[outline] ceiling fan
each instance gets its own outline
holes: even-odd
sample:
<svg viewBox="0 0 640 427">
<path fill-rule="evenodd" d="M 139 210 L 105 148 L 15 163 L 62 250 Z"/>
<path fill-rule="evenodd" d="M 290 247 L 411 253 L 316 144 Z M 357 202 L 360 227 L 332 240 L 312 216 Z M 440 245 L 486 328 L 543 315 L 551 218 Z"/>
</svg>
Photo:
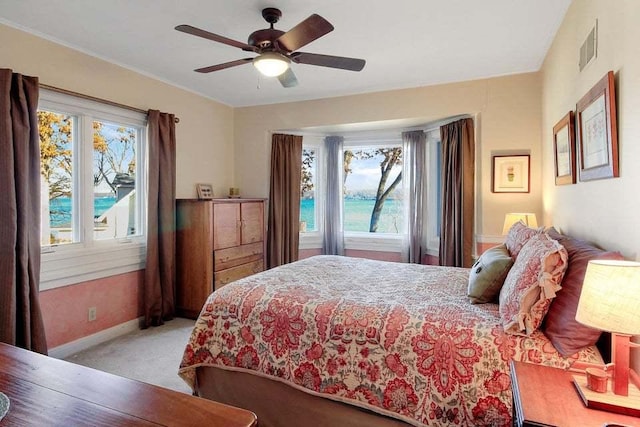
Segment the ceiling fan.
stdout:
<svg viewBox="0 0 640 427">
<path fill-rule="evenodd" d="M 250 34 L 247 44 L 185 24 L 176 26 L 175 30 L 239 48 L 245 51 L 258 53 L 258 57 L 250 57 L 197 69 L 193 71 L 207 73 L 241 65 L 251 62 L 263 74 L 267 76 L 277 76 L 283 87 L 292 87 L 297 85 L 298 81 L 290 66 L 291 62 L 355 71 L 362 71 L 366 60 L 353 58 L 302 52 L 297 52 L 298 49 L 325 35 L 334 29 L 333 25 L 317 14 L 313 14 L 293 28 L 286 32 L 273 28 L 283 14 L 276 8 L 266 8 L 262 10 L 262 17 L 270 24 L 270 28 L 258 30 Z"/>
</svg>

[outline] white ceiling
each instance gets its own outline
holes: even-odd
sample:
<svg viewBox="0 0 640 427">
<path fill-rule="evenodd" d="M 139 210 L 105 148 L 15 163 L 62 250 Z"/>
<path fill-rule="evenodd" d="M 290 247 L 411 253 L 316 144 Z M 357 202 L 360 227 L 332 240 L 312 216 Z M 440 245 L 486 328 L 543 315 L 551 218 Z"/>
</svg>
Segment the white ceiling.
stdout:
<svg viewBox="0 0 640 427">
<path fill-rule="evenodd" d="M 476 79 L 538 70 L 569 5 L 570 0 L 357 0 L 68 0 L 0 0 L 0 22 L 13 26 L 235 107 L 295 101 Z M 286 31 L 313 13 L 318 13 L 334 25 L 334 31 L 303 47 L 301 51 L 366 59 L 367 63 L 361 73 L 300 64 L 291 65 L 300 82 L 296 88 L 283 88 L 275 78 L 259 78 L 257 71 L 249 64 L 207 74 L 195 73 L 193 69 L 251 56 L 239 49 L 175 31 L 175 25 L 189 24 L 245 43 L 251 31 L 269 27 L 260 15 L 264 7 L 278 7 L 284 15 L 274 28 Z"/>
</svg>

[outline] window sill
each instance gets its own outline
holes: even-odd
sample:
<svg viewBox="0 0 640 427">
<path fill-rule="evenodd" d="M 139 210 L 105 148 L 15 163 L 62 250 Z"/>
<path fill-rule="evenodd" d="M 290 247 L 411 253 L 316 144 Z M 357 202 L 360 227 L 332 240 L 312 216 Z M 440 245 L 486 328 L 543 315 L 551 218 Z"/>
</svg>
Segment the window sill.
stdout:
<svg viewBox="0 0 640 427">
<path fill-rule="evenodd" d="M 40 291 L 47 290 L 97 279 L 144 269 L 146 260 L 146 244 L 139 239 L 129 241 L 101 243 L 90 248 L 85 247 L 81 244 L 75 245 L 53 247 L 51 250 L 43 248 L 41 260 Z"/>
<path fill-rule="evenodd" d="M 344 240 L 345 250 L 356 250 L 386 252 L 402 252 L 402 247 L 404 239 L 402 235 L 389 234 L 359 233 L 345 233 Z M 299 248 L 305 250 L 322 248 L 322 236 L 318 233 L 300 233 L 300 241 Z"/>
</svg>

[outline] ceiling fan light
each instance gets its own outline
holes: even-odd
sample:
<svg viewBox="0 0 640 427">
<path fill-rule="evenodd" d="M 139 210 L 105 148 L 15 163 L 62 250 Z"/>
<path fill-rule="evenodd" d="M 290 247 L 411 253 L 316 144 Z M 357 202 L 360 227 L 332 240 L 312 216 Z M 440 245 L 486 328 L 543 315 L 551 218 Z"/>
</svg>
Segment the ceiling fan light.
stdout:
<svg viewBox="0 0 640 427">
<path fill-rule="evenodd" d="M 286 56 L 273 52 L 266 52 L 253 59 L 253 64 L 264 76 L 273 77 L 281 75 L 289 68 L 290 60 Z"/>
</svg>

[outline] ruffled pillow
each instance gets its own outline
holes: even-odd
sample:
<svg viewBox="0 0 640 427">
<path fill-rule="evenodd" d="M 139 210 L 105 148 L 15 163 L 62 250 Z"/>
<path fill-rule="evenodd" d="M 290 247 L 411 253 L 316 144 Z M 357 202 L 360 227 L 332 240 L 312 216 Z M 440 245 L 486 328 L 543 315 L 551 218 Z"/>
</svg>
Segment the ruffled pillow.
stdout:
<svg viewBox="0 0 640 427">
<path fill-rule="evenodd" d="M 517 222 L 509 229 L 505 242 L 506 247 L 510 254 L 515 261 L 519 253 L 528 240 L 535 235 L 543 233 L 544 228 L 531 228 L 526 225 L 521 220 Z"/>
<path fill-rule="evenodd" d="M 488 303 L 496 301 L 508 273 L 513 264 L 513 260 L 507 250 L 505 244 L 490 248 L 483 253 L 471 268 L 468 287 L 468 293 L 471 303 L 475 304 Z"/>
<path fill-rule="evenodd" d="M 529 335 L 540 326 L 552 300 L 561 288 L 560 284 L 567 266 L 567 253 L 563 246 L 543 233 L 535 233 L 526 243 L 519 252 L 514 264 L 508 274 L 500 293 L 499 300 L 500 306 L 499 311 L 505 332 L 520 335 Z"/>
</svg>

